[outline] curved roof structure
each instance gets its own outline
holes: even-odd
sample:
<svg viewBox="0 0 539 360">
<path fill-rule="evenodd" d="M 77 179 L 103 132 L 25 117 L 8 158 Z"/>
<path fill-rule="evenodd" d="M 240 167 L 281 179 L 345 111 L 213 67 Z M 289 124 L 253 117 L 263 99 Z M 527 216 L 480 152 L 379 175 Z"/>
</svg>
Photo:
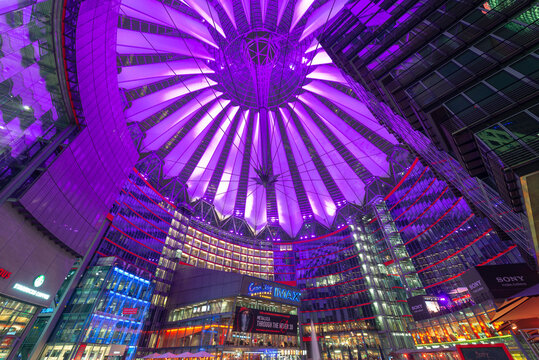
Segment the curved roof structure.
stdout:
<svg viewBox="0 0 539 360">
<path fill-rule="evenodd" d="M 387 156 L 397 142 L 354 95 L 340 71 L 314 38 L 346 4 L 348 0 L 236 0 L 174 0 L 163 3 L 156 0 L 122 0 L 116 41 L 119 60 L 118 81 L 127 102 L 125 116 L 130 126 L 137 126 L 142 137 L 138 144 L 141 155 L 155 154 L 161 159 L 163 178 L 174 178 L 186 185 L 190 197 L 211 203 L 222 217 L 243 217 L 256 233 L 268 224 L 278 226 L 294 237 L 305 221 L 315 220 L 330 227 L 337 211 L 348 203 L 362 204 L 365 185 L 372 177 L 386 177 L 389 171 Z"/>
</svg>

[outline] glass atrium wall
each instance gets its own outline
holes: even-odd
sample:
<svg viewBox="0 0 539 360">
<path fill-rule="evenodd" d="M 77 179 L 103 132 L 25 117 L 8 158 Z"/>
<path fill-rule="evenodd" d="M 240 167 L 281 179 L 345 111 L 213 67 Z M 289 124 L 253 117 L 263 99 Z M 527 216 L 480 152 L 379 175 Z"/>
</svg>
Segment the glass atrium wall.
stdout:
<svg viewBox="0 0 539 360">
<path fill-rule="evenodd" d="M 147 276 L 140 271 L 127 270 L 113 257 L 99 259 L 98 265 L 89 268 L 81 280 L 62 315 L 40 358 L 48 360 L 65 360 L 77 358 L 79 360 L 102 360 L 106 356 L 111 356 L 111 344 L 118 345 L 123 345 L 122 352 L 126 359 L 131 359 L 134 355 L 145 317 L 149 311 L 152 286 Z"/>
<path fill-rule="evenodd" d="M 55 59 L 52 29 L 52 0 L 36 2 L 21 1 L 14 5 L 12 1 L 0 4 L 0 165 L 0 188 L 2 188 L 48 145 L 68 127 L 69 123 L 60 89 Z"/>
</svg>

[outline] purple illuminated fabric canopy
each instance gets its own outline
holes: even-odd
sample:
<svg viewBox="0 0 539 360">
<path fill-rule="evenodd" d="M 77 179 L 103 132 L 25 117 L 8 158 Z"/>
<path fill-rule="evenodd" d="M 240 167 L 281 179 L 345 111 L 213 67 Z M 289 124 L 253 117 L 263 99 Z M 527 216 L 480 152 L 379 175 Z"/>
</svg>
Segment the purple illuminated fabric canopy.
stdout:
<svg viewBox="0 0 539 360">
<path fill-rule="evenodd" d="M 314 38 L 346 4 L 346 0 L 313 1 L 309 0 L 211 0 L 200 2 L 192 0 L 176 1 L 169 5 L 153 0 L 122 0 L 117 42 L 120 67 L 118 78 L 127 103 L 125 114 L 128 122 L 140 136 L 136 139 L 141 155 L 156 154 L 161 161 L 162 179 L 176 179 L 185 185 L 192 201 L 203 201 L 213 205 L 221 218 L 232 216 L 244 218 L 256 233 L 266 225 L 279 226 L 293 237 L 306 222 L 315 220 L 330 228 L 338 210 L 349 203 L 362 204 L 365 194 L 365 185 L 374 177 L 386 177 L 389 171 L 387 156 L 397 142 L 375 119 L 364 104 L 355 97 L 342 74 Z"/>
</svg>

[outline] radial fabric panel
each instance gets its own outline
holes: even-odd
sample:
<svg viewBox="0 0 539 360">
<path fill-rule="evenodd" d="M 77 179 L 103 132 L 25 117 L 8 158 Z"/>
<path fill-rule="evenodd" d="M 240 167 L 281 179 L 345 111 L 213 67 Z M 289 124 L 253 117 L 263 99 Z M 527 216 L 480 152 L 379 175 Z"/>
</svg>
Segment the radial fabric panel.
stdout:
<svg viewBox="0 0 539 360">
<path fill-rule="evenodd" d="M 316 221 L 330 228 L 339 209 L 350 203 L 360 204 L 364 201 L 365 187 L 374 177 L 389 176 L 387 156 L 398 141 L 381 126 L 367 108 L 352 92 L 346 80 L 315 38 L 346 4 L 347 0 L 205 0 L 201 1 L 189 0 L 161 2 L 156 0 L 122 0 L 117 37 L 118 81 L 126 100 L 125 114 L 129 125 L 137 127 L 142 137 L 138 143 L 142 157 L 154 152 L 162 161 L 163 179 L 176 178 L 186 186 L 192 201 L 203 201 L 213 204 L 221 219 L 231 216 L 244 218 L 256 234 L 268 225 L 280 227 L 294 237 L 305 222 Z"/>
</svg>

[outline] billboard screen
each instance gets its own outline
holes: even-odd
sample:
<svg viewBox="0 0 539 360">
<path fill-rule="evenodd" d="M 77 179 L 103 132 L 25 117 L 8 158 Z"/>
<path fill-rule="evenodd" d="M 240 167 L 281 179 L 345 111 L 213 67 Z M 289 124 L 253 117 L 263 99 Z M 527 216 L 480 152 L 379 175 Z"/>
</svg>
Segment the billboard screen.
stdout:
<svg viewBox="0 0 539 360">
<path fill-rule="evenodd" d="M 288 335 L 297 335 L 298 319 L 297 315 L 284 314 L 236 306 L 235 317 L 233 327 L 233 331 L 253 333 L 264 333 Z"/>
</svg>

